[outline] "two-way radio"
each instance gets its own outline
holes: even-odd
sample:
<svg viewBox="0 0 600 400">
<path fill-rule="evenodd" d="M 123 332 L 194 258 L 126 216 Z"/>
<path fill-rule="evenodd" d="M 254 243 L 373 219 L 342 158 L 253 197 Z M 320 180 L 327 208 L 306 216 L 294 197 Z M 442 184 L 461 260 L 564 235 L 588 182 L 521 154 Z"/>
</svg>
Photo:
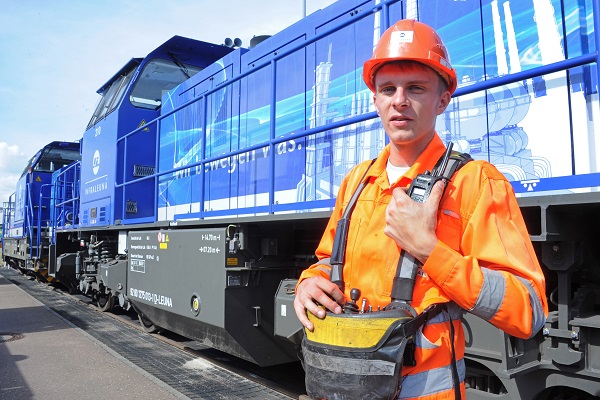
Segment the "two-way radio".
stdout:
<svg viewBox="0 0 600 400">
<path fill-rule="evenodd" d="M 441 180 L 447 181 L 449 179 L 443 175 L 446 168 L 452 151 L 453 143 L 449 142 L 445 153 L 438 163 L 434 168 L 432 172 L 427 171 L 423 174 L 419 174 L 413 181 L 408 191 L 408 195 L 415 201 L 418 203 L 424 203 L 429 198 L 431 191 L 437 182 Z"/>
</svg>

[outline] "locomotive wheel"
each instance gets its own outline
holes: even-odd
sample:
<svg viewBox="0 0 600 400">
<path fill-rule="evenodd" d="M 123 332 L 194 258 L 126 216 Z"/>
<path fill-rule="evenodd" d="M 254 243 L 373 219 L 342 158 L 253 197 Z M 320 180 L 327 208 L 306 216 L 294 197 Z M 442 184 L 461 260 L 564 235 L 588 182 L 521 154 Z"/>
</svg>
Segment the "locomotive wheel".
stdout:
<svg viewBox="0 0 600 400">
<path fill-rule="evenodd" d="M 100 311 L 105 312 L 110 311 L 113 309 L 115 300 L 114 296 L 110 295 L 102 294 L 97 294 L 96 298 L 96 302 L 98 307 Z"/>
<path fill-rule="evenodd" d="M 148 333 L 155 333 L 159 332 L 161 328 L 157 326 L 145 316 L 143 314 L 139 313 L 138 314 L 138 318 L 143 330 Z"/>
</svg>

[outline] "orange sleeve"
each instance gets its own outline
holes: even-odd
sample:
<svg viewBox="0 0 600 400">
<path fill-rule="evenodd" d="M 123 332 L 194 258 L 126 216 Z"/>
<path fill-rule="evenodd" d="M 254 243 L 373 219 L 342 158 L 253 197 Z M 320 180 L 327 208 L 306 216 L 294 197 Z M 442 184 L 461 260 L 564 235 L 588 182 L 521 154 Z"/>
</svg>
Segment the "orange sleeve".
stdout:
<svg viewBox="0 0 600 400">
<path fill-rule="evenodd" d="M 511 185 L 490 163 L 472 162 L 464 167 L 462 182 L 456 181 L 454 198 L 459 199 L 460 208 L 457 212 L 462 219 L 462 233 L 457 250 L 440 240 L 423 267 L 431 279 L 453 300 L 464 309 L 487 320 L 509 334 L 522 338 L 532 337 L 543 327 L 548 310 L 545 294 L 545 281 Z M 443 203 L 441 209 L 442 214 L 447 204 Z"/>
</svg>

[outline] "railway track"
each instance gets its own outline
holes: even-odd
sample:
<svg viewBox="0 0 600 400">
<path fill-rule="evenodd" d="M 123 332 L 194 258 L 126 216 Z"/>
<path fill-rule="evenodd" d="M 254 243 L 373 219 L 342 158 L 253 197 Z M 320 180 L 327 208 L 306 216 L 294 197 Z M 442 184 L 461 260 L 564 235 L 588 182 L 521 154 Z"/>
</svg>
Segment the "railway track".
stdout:
<svg viewBox="0 0 600 400">
<path fill-rule="evenodd" d="M 122 356 L 189 398 L 195 399 L 297 399 L 304 391 L 304 374 L 299 363 L 295 363 L 263 368 L 168 331 L 152 334 L 143 331 L 134 312 L 128 312 L 118 307 L 111 312 L 101 312 L 88 297 L 78 294 L 71 294 L 61 287 L 38 282 L 12 269 L 0 268 L 0 275 L 17 285 L 53 311 Z"/>
</svg>

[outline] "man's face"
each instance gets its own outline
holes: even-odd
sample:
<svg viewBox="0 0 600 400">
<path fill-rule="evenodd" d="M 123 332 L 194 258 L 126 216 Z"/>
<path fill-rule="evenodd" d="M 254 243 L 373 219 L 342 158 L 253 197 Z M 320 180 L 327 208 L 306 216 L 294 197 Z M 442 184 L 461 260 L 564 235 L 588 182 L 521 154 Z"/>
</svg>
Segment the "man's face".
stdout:
<svg viewBox="0 0 600 400">
<path fill-rule="evenodd" d="M 376 93 L 374 95 L 374 103 L 390 141 L 398 147 L 410 146 L 420 153 L 426 146 L 434 135 L 436 117 L 444 111 L 450 100 L 450 94 L 443 86 L 443 82 L 435 71 L 427 67 L 421 68 L 415 65 L 398 63 L 390 63 L 385 65 L 376 73 L 375 80 Z"/>
</svg>

